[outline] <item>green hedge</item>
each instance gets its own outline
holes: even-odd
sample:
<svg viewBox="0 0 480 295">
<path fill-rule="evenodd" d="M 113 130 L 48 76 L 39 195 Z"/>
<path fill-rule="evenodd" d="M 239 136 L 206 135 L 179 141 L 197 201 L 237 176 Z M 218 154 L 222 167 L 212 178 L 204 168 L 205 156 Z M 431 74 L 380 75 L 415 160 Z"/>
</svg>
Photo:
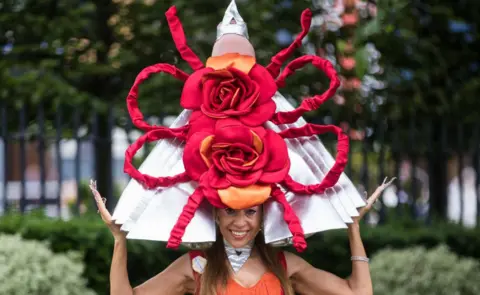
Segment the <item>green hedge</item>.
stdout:
<svg viewBox="0 0 480 295">
<path fill-rule="evenodd" d="M 0 218 L 0 232 L 21 234 L 24 238 L 38 240 L 47 240 L 51 243 L 53 252 L 65 252 L 69 250 L 79 250 L 83 252 L 86 266 L 85 275 L 89 282 L 88 286 L 101 294 L 107 294 L 108 284 L 108 276 L 113 243 L 111 236 L 98 215 L 78 218 L 67 222 L 51 219 L 39 216 L 21 216 L 13 215 Z M 451 225 L 429 227 L 410 225 L 398 226 L 384 226 L 377 228 L 362 227 L 362 236 L 369 255 L 388 247 L 397 249 L 417 245 L 429 248 L 442 244 L 448 245 L 454 252 L 462 256 L 480 258 L 480 229 L 470 230 Z M 310 239 L 308 249 L 302 256 L 317 267 L 334 273 L 343 277 L 350 273 L 350 255 L 348 245 L 348 238 L 345 231 L 331 231 Z M 176 251 L 167 250 L 162 243 L 151 242 L 129 241 L 129 273 L 132 284 L 136 285 L 155 275 L 186 250 Z"/>
</svg>

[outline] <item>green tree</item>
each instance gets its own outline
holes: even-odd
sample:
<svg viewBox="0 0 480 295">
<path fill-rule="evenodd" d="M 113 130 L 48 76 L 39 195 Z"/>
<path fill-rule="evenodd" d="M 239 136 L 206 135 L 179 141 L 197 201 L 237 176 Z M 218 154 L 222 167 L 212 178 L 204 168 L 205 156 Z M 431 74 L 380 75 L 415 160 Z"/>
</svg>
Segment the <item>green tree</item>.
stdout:
<svg viewBox="0 0 480 295">
<path fill-rule="evenodd" d="M 65 136 L 71 135 L 72 120 L 77 116 L 91 128 L 95 119 L 99 139 L 111 139 L 111 129 L 109 123 L 109 112 L 113 113 L 114 123 L 124 126 L 128 120 L 125 105 L 125 97 L 137 74 L 143 67 L 160 62 L 172 63 L 189 73 L 191 72 L 185 62 L 181 61 L 173 43 L 164 14 L 171 5 L 176 5 L 191 47 L 203 61 L 209 56 L 215 38 L 216 26 L 221 20 L 229 1 L 186 0 L 166 1 L 145 0 L 141 1 L 121 0 L 83 1 L 49 0 L 40 1 L 8 0 L 0 3 L 0 45 L 3 51 L 0 61 L 0 101 L 10 108 L 26 108 L 28 126 L 36 125 L 37 106 L 44 107 L 48 128 L 53 132 L 53 124 L 58 107 L 66 104 L 64 119 Z M 279 3 L 268 0 L 239 1 L 238 5 L 244 18 L 248 23 L 252 42 L 258 50 L 258 59 L 261 64 L 268 64 L 272 55 L 288 44 L 278 44 L 276 34 L 279 29 L 288 30 L 292 35 L 300 31 L 300 15 L 302 10 L 310 6 L 310 1 L 286 1 Z M 179 112 L 180 83 L 164 75 L 150 78 L 141 88 L 140 106 L 148 115 L 175 114 Z M 110 143 L 105 140 L 96 140 L 95 145 L 95 174 L 101 194 L 111 196 L 111 158 L 112 152 Z M 19 128 L 16 116 L 10 116 L 10 126 L 13 132 Z M 91 109 L 95 110 L 95 117 L 91 117 Z"/>
<path fill-rule="evenodd" d="M 385 93 L 386 103 L 379 110 L 396 128 L 395 133 L 400 134 L 398 143 L 403 141 L 412 144 L 408 148 L 414 153 L 427 156 L 429 163 L 430 192 L 435 212 L 441 215 L 445 214 L 446 204 L 447 163 L 449 155 L 447 151 L 456 151 L 461 159 L 476 153 L 475 142 L 479 141 L 472 124 L 477 121 L 480 104 L 476 97 L 480 89 L 480 69 L 478 47 L 480 43 L 478 27 L 480 26 L 480 2 L 471 0 L 452 2 L 442 0 L 426 1 L 387 0 L 378 2 L 378 16 L 366 26 L 358 30 L 359 40 L 369 40 L 374 43 L 382 54 L 382 63 L 385 69 L 385 78 L 388 86 Z M 459 146 L 459 135 L 464 138 L 463 146 Z M 414 129 L 421 129 L 411 136 Z M 415 127 L 411 124 L 414 117 Z"/>
</svg>

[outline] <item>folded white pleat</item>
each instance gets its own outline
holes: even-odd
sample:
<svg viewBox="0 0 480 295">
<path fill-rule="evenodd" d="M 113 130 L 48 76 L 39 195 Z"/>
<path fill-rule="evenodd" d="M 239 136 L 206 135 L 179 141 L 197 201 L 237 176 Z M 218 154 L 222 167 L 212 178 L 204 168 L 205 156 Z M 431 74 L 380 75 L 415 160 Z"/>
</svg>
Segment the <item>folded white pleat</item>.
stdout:
<svg viewBox="0 0 480 295">
<path fill-rule="evenodd" d="M 122 194 L 113 216 L 115 222 L 122 225 L 122 230 L 129 231 L 127 238 L 147 240 L 167 241 L 173 228 L 189 197 L 195 189 L 196 184 L 192 182 L 179 184 L 169 188 L 161 188 L 157 190 L 146 190 L 134 180 L 131 180 Z M 338 183 L 324 194 L 308 196 L 297 195 L 287 191 L 285 196 L 299 217 L 306 235 L 310 235 L 327 230 L 345 228 L 347 223 L 353 222 L 351 217 L 358 216 L 357 208 L 365 205 L 364 201 L 348 177 L 343 173 Z M 319 183 L 334 163 L 334 159 L 317 136 L 286 140 L 291 162 L 290 174 L 294 180 L 303 184 L 312 184 Z M 143 173 L 155 176 L 170 176 L 183 172 L 184 168 L 182 159 L 184 143 L 178 140 L 160 140 L 151 152 L 139 169 Z M 215 225 L 212 205 L 204 202 L 186 229 L 182 242 L 188 246 L 211 242 L 215 240 Z M 267 201 L 265 205 L 264 231 L 266 242 L 278 245 L 283 245 L 290 242 L 291 234 L 283 218 L 283 210 L 277 202 Z M 277 105 L 277 111 L 291 111 L 294 107 L 278 92 L 273 98 Z M 296 123 L 278 126 L 268 122 L 265 127 L 277 131 L 283 130 L 287 128 L 303 126 L 306 122 L 301 118 Z M 189 111 L 183 111 L 171 127 L 179 127 L 186 124 L 190 115 Z"/>
<path fill-rule="evenodd" d="M 183 146 L 184 143 L 180 140 L 176 139 L 163 139 L 158 141 L 155 146 L 141 165 L 139 169 L 140 172 L 156 177 L 161 176 L 169 176 L 173 175 L 172 168 L 178 160 L 176 157 L 171 157 L 178 151 L 178 147 Z M 121 195 L 118 202 L 112 217 L 118 224 L 124 224 L 131 216 L 139 204 L 143 202 L 144 195 L 150 193 L 150 191 L 145 189 L 136 181 L 132 179 L 128 183 Z M 175 128 L 183 126 L 188 123 L 191 112 L 192 111 L 184 110 L 175 120 L 170 127 Z"/>
<path fill-rule="evenodd" d="M 335 186 L 327 190 L 324 194 L 307 196 L 297 195 L 287 191 L 285 196 L 295 211 L 301 222 L 305 235 L 310 236 L 316 233 L 333 229 L 345 228 L 347 223 L 352 223 L 351 217 L 358 216 L 357 208 L 365 205 L 363 199 L 348 177 L 343 173 Z M 292 165 L 289 173 L 295 181 L 307 185 L 321 182 L 335 162 L 333 158 L 317 136 L 312 136 L 286 140 L 289 151 L 290 160 Z M 281 245 L 290 243 L 291 234 L 286 224 L 283 220 L 283 210 L 277 202 L 267 202 L 265 206 L 265 239 L 267 243 Z M 302 117 L 296 122 L 292 124 L 276 125 L 270 122 L 266 124 L 267 128 L 278 132 L 285 129 L 301 127 L 307 123 Z M 277 106 L 277 112 L 294 110 L 294 108 L 278 91 L 273 98 Z"/>
</svg>

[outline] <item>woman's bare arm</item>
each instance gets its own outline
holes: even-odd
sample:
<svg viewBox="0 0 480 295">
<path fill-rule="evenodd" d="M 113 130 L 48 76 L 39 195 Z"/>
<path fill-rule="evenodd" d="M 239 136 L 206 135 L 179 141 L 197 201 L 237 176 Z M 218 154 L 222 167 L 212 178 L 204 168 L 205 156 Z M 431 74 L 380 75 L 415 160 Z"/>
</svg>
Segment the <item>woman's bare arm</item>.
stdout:
<svg viewBox="0 0 480 295">
<path fill-rule="evenodd" d="M 97 203 L 99 212 L 103 220 L 111 232 L 115 241 L 110 271 L 110 294 L 115 295 L 173 295 L 177 294 L 182 295 L 188 292 L 193 293 L 195 286 L 192 270 L 190 264 L 190 259 L 188 254 L 183 255 L 175 261 L 161 273 L 136 288 L 132 288 L 128 275 L 127 266 L 127 242 L 125 233 L 120 230 L 120 226 L 115 223 L 107 209 L 102 198 L 96 188 L 95 182 L 91 182 L 90 187 Z"/>
<path fill-rule="evenodd" d="M 173 295 L 177 294 L 182 295 L 186 293 L 193 293 L 195 287 L 188 254 L 181 256 L 162 272 L 141 285 L 132 289 L 128 276 L 127 269 L 127 249 L 125 240 L 115 241 L 114 251 L 111 265 L 110 280 L 111 287 L 110 294 L 121 295 Z"/>
<path fill-rule="evenodd" d="M 341 278 L 331 273 L 315 268 L 303 259 L 293 253 L 285 252 L 285 255 L 287 263 L 288 276 L 290 277 L 293 287 L 298 294 L 309 295 L 307 294 L 324 295 L 351 295 L 355 294 L 351 288 L 347 280 Z"/>
<path fill-rule="evenodd" d="M 195 290 L 195 283 L 190 263 L 190 258 L 188 254 L 184 254 L 163 271 L 151 279 L 139 286 L 133 289 L 133 295 L 176 295 L 174 294 L 183 295 L 187 293 L 193 294 Z"/>
<path fill-rule="evenodd" d="M 369 266 L 367 262 L 356 260 L 352 261 L 352 271 L 351 275 L 348 279 L 344 279 L 322 270 L 317 269 L 301 258 L 291 253 L 286 253 L 288 274 L 296 291 L 301 294 L 347 295 L 373 295 L 373 289 Z M 361 238 L 360 231 L 359 220 L 369 211 L 384 189 L 390 185 L 395 179 L 395 178 L 388 182 L 384 181 L 376 190 L 367 201 L 367 205 L 360 211 L 359 217 L 355 218 L 353 223 L 348 225 L 348 232 L 351 256 L 366 257 L 366 252 Z M 345 257 L 345 259 L 350 259 L 350 257 Z"/>
<path fill-rule="evenodd" d="M 127 246 L 126 239 L 125 238 L 121 239 L 115 239 L 112 259 L 110 271 L 110 294 L 126 295 L 130 295 L 134 294 L 128 277 L 127 268 Z"/>
<path fill-rule="evenodd" d="M 347 295 L 373 295 L 373 290 L 368 263 L 360 261 L 352 261 L 352 273 L 349 279 L 343 279 L 333 274 L 316 268 L 301 258 L 294 254 L 286 252 L 287 268 L 289 277 L 291 278 L 294 289 L 301 294 Z M 352 224 L 349 228 L 350 247 L 352 256 L 367 256 L 361 240 L 358 225 Z M 344 258 L 349 260 L 349 257 Z"/>
</svg>

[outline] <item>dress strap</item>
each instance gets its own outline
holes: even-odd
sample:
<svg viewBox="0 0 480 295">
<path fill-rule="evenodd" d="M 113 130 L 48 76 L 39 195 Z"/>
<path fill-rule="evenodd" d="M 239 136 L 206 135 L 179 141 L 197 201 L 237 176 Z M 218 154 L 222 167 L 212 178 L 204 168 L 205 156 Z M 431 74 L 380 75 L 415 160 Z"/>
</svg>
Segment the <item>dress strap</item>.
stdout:
<svg viewBox="0 0 480 295">
<path fill-rule="evenodd" d="M 282 266 L 283 266 L 285 273 L 287 273 L 287 267 L 286 258 L 284 252 L 285 251 L 279 251 L 278 254 L 278 259 Z M 285 294 L 283 290 L 282 291 L 281 295 L 284 295 Z"/>
<path fill-rule="evenodd" d="M 286 273 L 287 271 L 287 266 L 286 259 L 285 255 L 283 251 L 279 251 L 278 254 L 278 259 L 279 261 L 282 265 L 285 271 Z"/>
<path fill-rule="evenodd" d="M 198 294 L 199 289 L 200 291 L 201 276 L 193 267 L 195 261 L 194 261 L 196 257 L 203 257 L 205 256 L 203 252 L 204 251 L 197 250 L 193 250 L 188 252 L 190 258 L 192 270 L 196 284 L 196 289 L 195 294 Z"/>
</svg>

